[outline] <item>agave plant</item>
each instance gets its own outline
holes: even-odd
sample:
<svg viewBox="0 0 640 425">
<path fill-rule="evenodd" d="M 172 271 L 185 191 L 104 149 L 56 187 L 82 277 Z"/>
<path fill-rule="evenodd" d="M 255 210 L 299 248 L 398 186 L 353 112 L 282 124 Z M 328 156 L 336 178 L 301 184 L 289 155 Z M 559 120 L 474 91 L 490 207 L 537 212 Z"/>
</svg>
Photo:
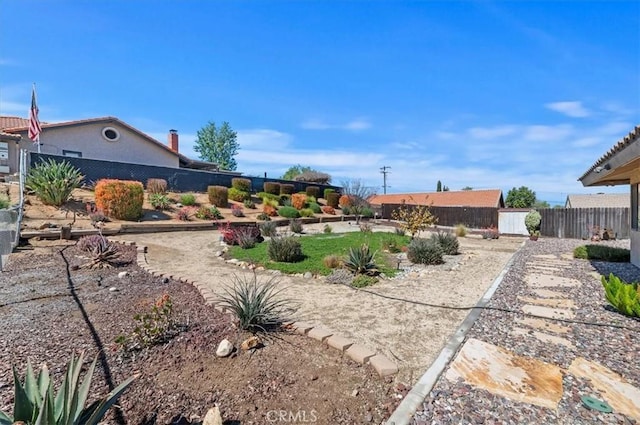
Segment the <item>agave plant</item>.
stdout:
<svg viewBox="0 0 640 425">
<path fill-rule="evenodd" d="M 15 394 L 14 399 L 13 416 L 0 410 L 0 425 L 9 425 L 19 422 L 23 422 L 28 425 L 34 424 L 39 425 L 91 425 L 98 424 L 109 409 L 139 375 L 134 375 L 126 380 L 106 396 L 85 407 L 86 401 L 88 397 L 93 373 L 97 362 L 97 358 L 93 360 L 81 384 L 79 377 L 84 360 L 84 355 L 82 352 L 77 359 L 72 355 L 66 370 L 65 377 L 57 395 L 54 395 L 53 385 L 47 368 L 44 364 L 36 378 L 30 362 L 27 363 L 27 369 L 25 379 L 22 383 L 14 366 L 13 370 Z"/>
<path fill-rule="evenodd" d="M 611 273 L 608 280 L 604 275 L 601 280 L 605 290 L 605 295 L 610 304 L 618 310 L 622 314 L 633 317 L 640 317 L 640 300 L 639 283 L 627 283 Z"/>
<path fill-rule="evenodd" d="M 90 261 L 81 267 L 94 269 L 97 268 L 111 268 L 120 259 L 121 253 L 118 247 L 115 243 L 109 242 L 102 234 L 98 235 L 85 236 L 78 241 L 78 248 L 88 253 L 90 258 Z"/>
<path fill-rule="evenodd" d="M 36 196 L 46 205 L 60 206 L 67 202 L 71 196 L 72 191 L 80 186 L 84 177 L 79 170 L 66 161 L 58 162 L 51 160 L 40 163 L 31 169 L 26 180 L 26 185 L 35 192 Z"/>
<path fill-rule="evenodd" d="M 343 266 L 355 274 L 377 275 L 379 271 L 376 265 L 373 261 L 374 254 L 370 252 L 368 244 L 364 244 L 357 249 L 351 248 Z"/>
</svg>

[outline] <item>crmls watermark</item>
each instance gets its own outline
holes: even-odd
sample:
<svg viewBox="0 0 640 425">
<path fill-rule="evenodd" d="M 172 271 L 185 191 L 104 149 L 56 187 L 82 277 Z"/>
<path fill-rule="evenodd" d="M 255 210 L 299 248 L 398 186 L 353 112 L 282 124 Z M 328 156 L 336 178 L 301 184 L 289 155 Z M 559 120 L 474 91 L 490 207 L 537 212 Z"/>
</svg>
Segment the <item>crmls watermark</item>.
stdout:
<svg viewBox="0 0 640 425">
<path fill-rule="evenodd" d="M 315 423 L 318 419 L 316 410 L 307 411 L 303 410 L 294 411 L 282 410 L 272 410 L 267 412 L 266 418 L 269 423 Z"/>
</svg>

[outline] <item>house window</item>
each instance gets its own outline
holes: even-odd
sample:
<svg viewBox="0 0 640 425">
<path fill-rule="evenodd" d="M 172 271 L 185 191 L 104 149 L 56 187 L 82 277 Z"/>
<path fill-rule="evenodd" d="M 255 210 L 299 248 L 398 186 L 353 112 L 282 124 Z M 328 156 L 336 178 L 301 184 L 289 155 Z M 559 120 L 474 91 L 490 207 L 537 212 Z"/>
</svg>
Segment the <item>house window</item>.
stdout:
<svg viewBox="0 0 640 425">
<path fill-rule="evenodd" d="M 106 127 L 102 129 L 102 134 L 104 138 L 108 141 L 112 141 L 113 142 L 117 141 L 120 137 L 120 133 L 115 128 L 111 127 Z"/>
<path fill-rule="evenodd" d="M 76 151 L 67 150 L 63 150 L 63 156 L 74 157 L 78 158 L 82 158 L 82 152 Z"/>
<path fill-rule="evenodd" d="M 640 230 L 640 216 L 639 212 L 640 208 L 640 197 L 639 195 L 640 185 L 636 183 L 631 185 L 631 215 L 632 213 L 631 222 L 631 226 L 633 230 Z"/>
</svg>

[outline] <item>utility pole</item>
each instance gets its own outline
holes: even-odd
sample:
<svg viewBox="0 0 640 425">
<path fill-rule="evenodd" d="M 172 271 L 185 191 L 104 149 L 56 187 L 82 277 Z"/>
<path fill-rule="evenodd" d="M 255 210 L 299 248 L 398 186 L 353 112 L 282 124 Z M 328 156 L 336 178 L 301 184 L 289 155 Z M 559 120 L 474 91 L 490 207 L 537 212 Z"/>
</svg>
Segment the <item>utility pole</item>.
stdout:
<svg viewBox="0 0 640 425">
<path fill-rule="evenodd" d="M 392 167 L 389 166 L 384 166 L 379 169 L 382 171 L 380 171 L 383 175 L 383 188 L 384 194 L 386 194 L 387 184 L 387 174 L 391 172 L 386 170 L 388 170 Z"/>
</svg>

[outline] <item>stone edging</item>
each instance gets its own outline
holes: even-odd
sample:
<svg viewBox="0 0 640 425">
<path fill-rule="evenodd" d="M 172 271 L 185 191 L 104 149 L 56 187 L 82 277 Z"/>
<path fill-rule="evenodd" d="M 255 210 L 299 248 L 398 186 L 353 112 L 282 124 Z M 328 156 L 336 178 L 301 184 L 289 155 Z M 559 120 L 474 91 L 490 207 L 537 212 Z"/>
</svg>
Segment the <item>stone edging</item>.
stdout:
<svg viewBox="0 0 640 425">
<path fill-rule="evenodd" d="M 370 364 L 382 378 L 396 374 L 399 370 L 397 365 L 382 354 L 378 354 L 375 350 L 369 348 L 355 343 L 351 340 L 338 335 L 331 331 L 319 326 L 303 322 L 295 322 L 285 325 L 298 334 L 307 336 L 323 343 L 345 354 L 351 359 L 361 364 Z M 216 305 L 214 293 L 203 284 L 196 281 L 168 273 L 165 273 L 154 269 L 148 264 L 146 256 L 147 246 L 138 246 L 134 241 L 117 241 L 125 245 L 136 246 L 137 252 L 137 265 L 153 276 L 167 278 L 193 285 L 198 290 L 205 301 L 205 305 L 212 306 L 217 310 L 221 312 L 225 312 L 225 310 Z"/>
</svg>

